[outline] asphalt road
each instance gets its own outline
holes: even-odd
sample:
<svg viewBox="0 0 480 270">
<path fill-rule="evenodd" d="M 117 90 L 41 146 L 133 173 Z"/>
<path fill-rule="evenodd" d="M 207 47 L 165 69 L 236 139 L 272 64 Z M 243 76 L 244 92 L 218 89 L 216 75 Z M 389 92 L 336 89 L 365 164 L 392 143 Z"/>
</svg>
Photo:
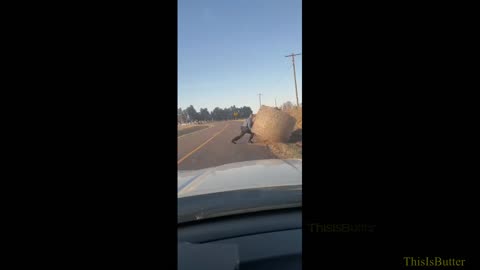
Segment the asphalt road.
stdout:
<svg viewBox="0 0 480 270">
<path fill-rule="evenodd" d="M 276 158 L 267 148 L 266 145 L 257 143 L 249 144 L 248 141 L 250 135 L 246 134 L 235 144 L 231 143 L 232 138 L 240 134 L 240 127 L 242 122 L 238 121 L 228 121 L 224 122 L 215 122 L 212 127 L 178 137 L 178 170 L 196 170 L 236 162 L 261 159 L 265 159 Z"/>
</svg>

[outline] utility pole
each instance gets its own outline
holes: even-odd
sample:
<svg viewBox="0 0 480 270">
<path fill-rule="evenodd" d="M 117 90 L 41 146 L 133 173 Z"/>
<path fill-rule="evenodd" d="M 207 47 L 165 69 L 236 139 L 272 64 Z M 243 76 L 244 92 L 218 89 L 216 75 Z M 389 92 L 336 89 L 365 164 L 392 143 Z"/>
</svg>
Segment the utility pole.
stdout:
<svg viewBox="0 0 480 270">
<path fill-rule="evenodd" d="M 261 108 L 261 95 L 263 94 L 259 93 L 258 96 L 259 94 L 259 102 Z"/>
<path fill-rule="evenodd" d="M 298 93 L 297 88 L 296 76 L 295 65 L 294 57 L 298 55 L 302 55 L 300 54 L 293 54 L 293 53 L 290 55 L 284 56 L 287 57 L 292 57 L 293 68 L 294 74 L 295 87 L 296 95 L 297 107 L 299 107 Z"/>
<path fill-rule="evenodd" d="M 275 99 L 275 107 L 277 107 L 276 98 Z"/>
</svg>

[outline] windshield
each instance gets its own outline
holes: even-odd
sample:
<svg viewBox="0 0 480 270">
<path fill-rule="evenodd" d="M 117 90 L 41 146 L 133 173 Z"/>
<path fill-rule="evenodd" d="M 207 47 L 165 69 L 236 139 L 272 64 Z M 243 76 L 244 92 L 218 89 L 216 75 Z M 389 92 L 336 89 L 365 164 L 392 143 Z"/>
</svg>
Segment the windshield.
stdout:
<svg viewBox="0 0 480 270">
<path fill-rule="evenodd" d="M 258 1 L 190 0 L 178 0 L 178 108 L 177 112 L 178 176 L 178 200 L 186 197 L 249 189 L 274 187 L 291 186 L 301 186 L 302 154 L 302 65 L 301 0 L 287 1 L 265 0 Z"/>
</svg>

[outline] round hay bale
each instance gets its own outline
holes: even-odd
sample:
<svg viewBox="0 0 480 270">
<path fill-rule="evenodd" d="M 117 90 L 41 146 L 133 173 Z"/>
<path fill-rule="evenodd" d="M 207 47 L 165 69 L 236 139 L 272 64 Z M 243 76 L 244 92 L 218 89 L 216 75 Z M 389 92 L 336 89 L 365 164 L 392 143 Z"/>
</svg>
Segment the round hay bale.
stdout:
<svg viewBox="0 0 480 270">
<path fill-rule="evenodd" d="M 294 107 L 290 109 L 285 111 L 287 113 L 296 119 L 296 124 L 295 129 L 301 129 L 302 127 L 302 109 L 297 107 Z"/>
<path fill-rule="evenodd" d="M 274 108 L 262 105 L 260 109 L 256 115 L 252 129 L 253 132 L 258 136 L 257 140 L 263 141 L 276 142 L 287 142 L 294 128 L 296 123 L 296 119 L 287 113 L 277 110 Z"/>
</svg>

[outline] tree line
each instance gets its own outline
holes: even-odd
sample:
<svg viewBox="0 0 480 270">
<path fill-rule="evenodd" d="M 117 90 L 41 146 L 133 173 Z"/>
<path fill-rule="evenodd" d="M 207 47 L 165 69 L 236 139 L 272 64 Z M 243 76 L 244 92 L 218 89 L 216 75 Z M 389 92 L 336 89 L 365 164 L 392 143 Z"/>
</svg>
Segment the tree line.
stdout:
<svg viewBox="0 0 480 270">
<path fill-rule="evenodd" d="M 210 113 L 207 108 L 200 108 L 199 112 L 197 112 L 193 105 L 191 105 L 182 111 L 182 108 L 178 108 L 178 122 L 182 123 L 196 121 L 218 121 L 227 120 L 240 119 L 247 118 L 253 112 L 249 106 L 245 106 L 238 108 L 235 106 L 231 106 L 230 108 L 226 108 L 222 109 L 218 107 L 214 108 Z"/>
</svg>

